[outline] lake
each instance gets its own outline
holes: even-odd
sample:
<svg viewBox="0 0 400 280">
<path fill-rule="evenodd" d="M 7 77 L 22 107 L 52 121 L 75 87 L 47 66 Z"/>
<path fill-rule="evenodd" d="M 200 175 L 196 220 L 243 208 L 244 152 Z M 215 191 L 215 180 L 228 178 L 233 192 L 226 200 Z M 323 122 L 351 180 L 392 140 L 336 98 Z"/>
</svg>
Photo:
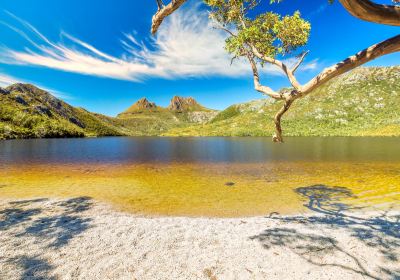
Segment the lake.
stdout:
<svg viewBox="0 0 400 280">
<path fill-rule="evenodd" d="M 308 188 L 319 191 L 325 189 L 349 190 L 340 198 L 343 203 L 356 207 L 397 207 L 400 196 L 400 138 L 300 137 L 287 138 L 286 144 L 275 144 L 268 138 L 225 138 L 221 137 L 199 138 L 112 137 L 106 138 L 13 140 L 0 142 L 0 198 L 20 198 L 88 196 L 111 204 L 118 209 L 145 215 L 204 216 L 233 217 L 240 216 L 266 215 L 272 212 L 291 213 L 307 211 L 306 205 L 308 197 L 298 190 Z M 340 191 L 334 193 L 340 196 Z"/>
</svg>

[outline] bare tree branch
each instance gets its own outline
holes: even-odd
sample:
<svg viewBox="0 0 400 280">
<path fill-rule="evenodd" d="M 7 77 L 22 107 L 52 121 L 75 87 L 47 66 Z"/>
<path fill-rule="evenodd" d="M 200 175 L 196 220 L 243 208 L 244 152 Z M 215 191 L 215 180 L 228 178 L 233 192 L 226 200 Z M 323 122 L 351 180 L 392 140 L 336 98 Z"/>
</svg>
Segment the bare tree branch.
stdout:
<svg viewBox="0 0 400 280">
<path fill-rule="evenodd" d="M 158 6 L 158 10 L 161 10 L 165 5 L 163 2 L 163 0 L 156 0 Z"/>
<path fill-rule="evenodd" d="M 377 4 L 369 0 L 339 0 L 346 10 L 350 12 L 353 16 L 363 20 L 377 23 L 389 25 L 400 26 L 400 6 L 389 5 Z M 398 0 L 393 2 L 399 2 Z"/>
<path fill-rule="evenodd" d="M 216 27 L 216 28 L 224 31 L 230 34 L 231 36 L 236 37 L 237 35 L 233 33 L 233 32 L 228 29 L 224 27 Z"/>
<path fill-rule="evenodd" d="M 308 94 L 318 87 L 335 77 L 340 75 L 381 56 L 400 51 L 400 35 L 396 36 L 374 45 L 368 48 L 361 51 L 354 55 L 349 57 L 342 61 L 330 67 L 325 69 L 318 75 L 310 81 L 304 86 L 299 90 L 299 95 L 303 96 Z"/>
<path fill-rule="evenodd" d="M 307 55 L 309 52 L 310 51 L 306 51 L 304 52 L 300 55 L 299 59 L 296 64 L 295 64 L 291 70 L 294 75 L 295 72 L 304 60 Z"/>
<path fill-rule="evenodd" d="M 296 98 L 305 96 L 315 89 L 333 78 L 351 70 L 372 60 L 384 55 L 400 51 L 400 35 L 396 36 L 374 45 L 357 53 L 334 65 L 325 69 L 318 75 L 303 86 L 298 82 L 294 75 L 293 70 L 289 69 L 283 62 L 260 54 L 257 49 L 251 46 L 252 52 L 256 57 L 265 62 L 278 66 L 287 76 L 292 85 L 297 90 Z M 252 69 L 254 68 L 252 64 Z"/>
<path fill-rule="evenodd" d="M 261 54 L 254 46 L 250 46 L 251 49 L 254 55 L 258 58 L 263 61 L 277 66 L 285 73 L 289 80 L 292 86 L 296 89 L 300 89 L 301 87 L 300 83 L 299 83 L 294 75 L 293 71 L 287 67 L 287 65 L 281 61 L 267 56 Z"/>
<path fill-rule="evenodd" d="M 160 8 L 161 4 L 160 6 L 159 0 L 157 0 L 157 1 L 159 8 L 157 12 L 153 17 L 152 19 L 152 23 L 151 34 L 155 34 L 165 18 L 171 14 L 187 1 L 188 0 L 172 0 L 168 5 L 164 5 Z"/>
<path fill-rule="evenodd" d="M 255 90 L 256 90 L 261 93 L 269 96 L 275 99 L 279 100 L 283 99 L 283 97 L 280 93 L 276 92 L 269 87 L 261 85 L 258 71 L 256 62 L 250 53 L 249 54 L 248 52 L 247 57 L 250 63 L 253 73 L 254 86 Z"/>
<path fill-rule="evenodd" d="M 227 28 L 221 25 L 214 26 L 215 29 L 218 29 L 224 31 L 230 35 L 234 37 L 237 37 L 237 35 L 233 32 Z"/>
</svg>

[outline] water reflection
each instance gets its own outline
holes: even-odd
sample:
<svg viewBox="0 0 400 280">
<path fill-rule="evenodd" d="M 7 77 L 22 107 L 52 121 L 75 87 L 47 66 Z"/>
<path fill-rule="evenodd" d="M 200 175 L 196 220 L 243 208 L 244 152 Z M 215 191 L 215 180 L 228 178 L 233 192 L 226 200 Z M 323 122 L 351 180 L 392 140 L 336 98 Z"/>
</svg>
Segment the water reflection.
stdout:
<svg viewBox="0 0 400 280">
<path fill-rule="evenodd" d="M 28 162 L 53 163 L 118 163 L 137 162 L 141 163 L 154 162 L 242 162 L 246 163 L 255 162 L 294 161 L 400 161 L 400 138 L 369 138 L 331 137 L 327 138 L 315 137 L 305 137 L 287 138 L 287 142 L 282 145 L 272 143 L 270 139 L 261 137 L 251 138 L 225 138 L 221 137 L 199 138 L 170 138 L 148 137 L 112 137 L 108 138 L 62 139 L 40 139 L 0 141 L 0 163 L 24 163 Z"/>
</svg>

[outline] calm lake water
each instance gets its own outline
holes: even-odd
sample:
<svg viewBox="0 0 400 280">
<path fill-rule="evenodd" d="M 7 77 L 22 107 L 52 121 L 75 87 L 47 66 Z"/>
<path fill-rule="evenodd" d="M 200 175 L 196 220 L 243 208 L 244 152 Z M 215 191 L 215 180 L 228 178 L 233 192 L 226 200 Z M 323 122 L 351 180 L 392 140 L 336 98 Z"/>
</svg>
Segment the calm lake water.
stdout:
<svg viewBox="0 0 400 280">
<path fill-rule="evenodd" d="M 111 204 L 118 209 L 146 215 L 215 216 L 239 216 L 262 215 L 272 212 L 289 213 L 307 211 L 306 205 L 311 196 L 332 199 L 332 194 L 337 199 L 342 191 L 341 203 L 361 207 L 398 207 L 400 196 L 400 138 L 348 138 L 344 137 L 318 138 L 287 138 L 286 144 L 273 144 L 269 138 L 163 138 L 141 137 L 113 137 L 107 138 L 18 140 L 0 141 L 0 197 L 10 199 L 23 198 L 88 196 Z"/>
<path fill-rule="evenodd" d="M 200 138 L 169 138 L 147 137 L 112 137 L 108 138 L 56 139 L 37 139 L 4 141 L 0 142 L 0 163 L 79 163 L 136 163 L 183 162 L 188 163 L 211 162 L 236 163 L 247 163 L 256 162 L 260 163 L 280 161 L 378 161 L 400 161 L 400 138 L 344 137 L 305 137 L 287 138 L 285 144 L 272 143 L 270 138 L 261 137 L 249 138 L 226 138 L 222 137 Z"/>
</svg>

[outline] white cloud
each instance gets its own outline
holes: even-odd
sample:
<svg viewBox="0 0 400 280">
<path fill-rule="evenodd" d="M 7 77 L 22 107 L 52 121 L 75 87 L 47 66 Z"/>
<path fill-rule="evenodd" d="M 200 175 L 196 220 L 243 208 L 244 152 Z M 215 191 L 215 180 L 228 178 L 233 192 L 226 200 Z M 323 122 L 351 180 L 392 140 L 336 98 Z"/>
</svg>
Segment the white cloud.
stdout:
<svg viewBox="0 0 400 280">
<path fill-rule="evenodd" d="M 0 60 L 5 63 L 38 66 L 76 73 L 132 81 L 138 81 L 151 77 L 158 77 L 170 79 L 209 76 L 220 76 L 237 77 L 247 75 L 251 75 L 250 68 L 247 62 L 243 60 L 236 60 L 231 64 L 231 57 L 224 49 L 226 34 L 222 31 L 214 29 L 205 12 L 200 11 L 198 5 L 188 5 L 189 9 L 180 10 L 168 18 L 159 30 L 158 34 L 151 40 L 150 47 L 138 41 L 133 34 L 124 34 L 124 39 L 120 42 L 125 52 L 118 57 L 107 54 L 87 43 L 66 33 L 61 32 L 61 37 L 66 40 L 69 44 L 51 41 L 30 24 L 12 15 L 16 19 L 23 25 L 25 29 L 36 36 L 28 36 L 27 32 L 11 27 L 26 39 L 32 46 L 31 50 L 27 48 L 23 51 L 6 48 L 1 51 Z M 273 66 L 266 66 L 261 72 L 273 75 L 281 75 L 280 71 Z"/>
<path fill-rule="evenodd" d="M 318 59 L 313 59 L 313 60 L 307 63 L 308 64 L 303 64 L 299 69 L 301 70 L 299 71 L 315 70 L 320 66 L 319 61 Z"/>
<path fill-rule="evenodd" d="M 65 93 L 39 85 L 36 83 L 32 83 L 32 82 L 13 77 L 5 74 L 0 73 L 0 87 L 6 87 L 16 83 L 24 83 L 33 84 L 37 86 L 41 89 L 46 91 L 50 93 L 54 96 L 60 99 L 66 100 L 70 100 L 74 99 L 73 97 Z"/>
<path fill-rule="evenodd" d="M 6 87 L 12 84 L 20 82 L 20 81 L 13 77 L 3 74 L 0 73 L 0 87 Z"/>
</svg>

